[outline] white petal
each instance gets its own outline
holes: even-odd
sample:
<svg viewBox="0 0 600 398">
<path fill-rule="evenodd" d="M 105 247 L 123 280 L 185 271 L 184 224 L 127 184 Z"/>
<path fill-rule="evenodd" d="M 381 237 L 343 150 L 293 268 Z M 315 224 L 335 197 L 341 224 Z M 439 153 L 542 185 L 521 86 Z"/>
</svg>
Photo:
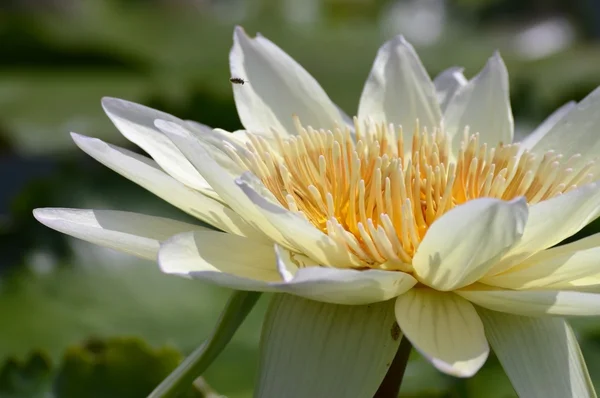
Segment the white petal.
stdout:
<svg viewBox="0 0 600 398">
<path fill-rule="evenodd" d="M 34 217 L 43 224 L 58 231 L 89 242 L 147 259 L 155 260 L 159 248 L 160 242 L 182 232 L 197 230 L 206 230 L 206 228 L 170 219 L 120 211 L 76 209 L 52 208 L 41 208 L 33 210 Z"/>
<path fill-rule="evenodd" d="M 119 99 L 104 97 L 101 102 L 105 111 L 115 125 L 125 137 L 143 149 L 169 174 L 183 183 L 210 196 L 215 196 L 211 187 L 198 173 L 171 141 L 154 126 L 154 120 L 159 119 L 183 123 L 180 119 L 166 113 L 158 111 L 148 107 Z"/>
<path fill-rule="evenodd" d="M 571 281 L 595 275 L 600 273 L 600 234 L 596 234 L 572 243 L 541 251 L 528 258 L 525 262 L 518 265 L 507 272 L 487 278 L 483 278 L 482 282 L 489 285 L 518 290 L 534 288 L 539 288 L 568 289 Z"/>
<path fill-rule="evenodd" d="M 444 113 L 444 125 L 447 131 L 453 138 L 453 147 L 456 151 L 463 138 L 463 132 L 466 126 L 469 126 L 470 134 L 479 133 L 481 142 L 494 146 L 500 143 L 507 144 L 513 143 L 513 118 L 510 103 L 509 95 L 508 72 L 498 52 L 488 60 L 484 69 L 466 85 L 459 90 L 450 101 Z"/>
<path fill-rule="evenodd" d="M 159 264 L 163 272 L 196 278 L 230 288 L 241 290 L 272 292 L 284 292 L 323 302 L 353 305 L 366 304 L 388 300 L 403 293 L 416 284 L 416 280 L 412 276 L 399 272 L 374 270 L 360 271 L 320 267 L 306 262 L 306 257 L 277 248 L 277 260 L 273 246 L 234 235 L 211 231 L 202 231 L 181 234 L 173 237 L 161 245 L 158 257 Z M 282 278 L 281 273 L 282 263 L 297 262 L 302 268 L 294 268 L 295 264 L 286 264 L 287 274 Z"/>
<path fill-rule="evenodd" d="M 297 214 L 284 208 L 278 204 L 268 200 L 245 181 L 239 178 L 236 182 L 249 199 L 261 211 L 263 215 L 282 235 L 291 247 L 311 258 L 318 264 L 344 268 L 364 265 L 349 250 Z"/>
<path fill-rule="evenodd" d="M 531 150 L 552 128 L 570 112 L 575 108 L 577 102 L 571 101 L 562 106 L 555 111 L 548 117 L 531 133 L 524 138 L 520 143 L 519 149 L 522 151 L 525 150 Z M 560 147 L 554 149 L 560 151 Z"/>
<path fill-rule="evenodd" d="M 406 292 L 418 282 L 410 275 L 402 272 L 378 270 L 363 270 L 363 271 L 322 267 L 303 263 L 303 266 L 295 271 L 288 284 L 281 285 L 279 290 L 318 301 L 336 304 L 358 305 L 386 301 Z M 284 250 L 277 250 L 277 263 L 283 263 L 288 270 L 294 266 L 293 262 L 298 260 L 293 253 L 288 253 Z"/>
<path fill-rule="evenodd" d="M 201 279 L 219 285 L 239 290 L 262 291 L 274 290 L 268 286 L 268 282 L 279 282 L 280 278 L 275 266 L 275 254 L 272 245 L 255 241 L 251 239 L 234 235 L 212 231 L 200 231 L 181 234 L 173 237 L 162 244 L 158 256 L 159 265 L 162 271 L 166 273 Z"/>
<path fill-rule="evenodd" d="M 254 227 L 258 235 L 262 233 L 272 240 L 287 246 L 287 242 L 277 230 L 261 213 L 236 184 L 230 170 L 226 170 L 219 165 L 207 151 L 204 145 L 191 132 L 180 125 L 162 120 L 157 120 L 156 125 L 172 140 L 204 178 L 208 181 L 220 198 L 248 223 Z"/>
<path fill-rule="evenodd" d="M 464 68 L 456 67 L 452 67 L 441 72 L 433 81 L 436 91 L 438 102 L 440 105 L 441 111 L 444 112 L 455 93 L 462 87 L 468 83 L 468 82 L 463 73 Z"/>
<path fill-rule="evenodd" d="M 482 307 L 497 311 L 521 315 L 533 316 L 550 315 L 573 316 L 600 316 L 600 294 L 569 291 L 545 290 L 528 290 L 520 291 L 489 287 L 484 287 L 480 285 L 473 285 L 473 287 L 455 291 L 455 293 Z"/>
<path fill-rule="evenodd" d="M 431 225 L 413 258 L 413 266 L 420 280 L 438 290 L 453 290 L 472 283 L 484 276 L 500 257 L 521 237 L 527 218 L 527 204 L 523 197 L 509 202 L 490 198 L 483 198 L 470 201 L 449 211 Z"/>
<path fill-rule="evenodd" d="M 537 252 L 555 245 L 576 233 L 600 215 L 600 183 L 593 183 L 581 187 L 559 196 L 530 206 L 528 219 L 521 240 L 490 270 L 488 275 L 496 275 L 509 269 L 531 255 Z"/>
<path fill-rule="evenodd" d="M 573 155 L 577 154 L 581 154 L 578 164 L 582 165 L 590 161 L 596 159 L 600 150 L 600 139 L 597 134 L 600 123 L 600 86 L 572 108 L 566 116 L 562 117 L 540 140 L 532 149 L 532 152 L 542 154 L 550 150 L 556 151 L 564 155 L 567 159 Z"/>
<path fill-rule="evenodd" d="M 75 143 L 86 153 L 101 163 L 143 187 L 159 197 L 195 217 L 224 231 L 239 235 L 250 236 L 256 235 L 256 230 L 252 227 L 233 211 L 221 203 L 202 194 L 186 186 L 163 172 L 153 160 L 122 148 L 108 144 L 100 140 L 76 134 L 72 134 Z"/>
<path fill-rule="evenodd" d="M 253 39 L 249 38 L 241 27 L 236 27 L 234 34 L 234 44 L 230 53 L 231 76 L 249 80 L 246 84 L 233 84 L 236 105 L 240 119 L 244 127 L 251 132 L 270 135 L 270 129 L 274 128 L 283 134 L 296 134 L 292 116 L 296 114 L 304 125 L 310 125 L 316 128 L 333 129 L 336 124 L 343 125 L 343 116 L 314 78 L 287 54 L 269 40 L 259 35 Z"/>
<path fill-rule="evenodd" d="M 478 371 L 487 359 L 489 350 L 482 323 L 475 309 L 469 302 L 454 294 L 441 292 L 426 288 L 415 288 L 400 296 L 396 300 L 395 309 L 396 319 L 404 334 L 418 351 L 422 353 L 435 367 L 444 372 L 459 377 L 470 377 Z"/>
<path fill-rule="evenodd" d="M 519 397 L 538 398 L 563 398 L 568 397 L 591 398 L 596 396 L 584 359 L 573 331 L 563 319 L 551 317 L 524 317 L 477 308 L 477 310 L 482 320 L 489 343 L 500 361 Z"/>
<path fill-rule="evenodd" d="M 413 48 L 402 36 L 397 36 L 380 47 L 369 76 L 362 93 L 359 106 L 358 116 L 361 121 L 371 119 L 376 122 L 392 123 L 396 125 L 402 125 L 405 138 L 405 142 L 411 142 L 410 136 L 412 136 L 418 118 L 421 128 L 426 127 L 430 131 L 440 126 L 441 114 L 437 100 L 435 89 L 426 71 Z"/>
</svg>

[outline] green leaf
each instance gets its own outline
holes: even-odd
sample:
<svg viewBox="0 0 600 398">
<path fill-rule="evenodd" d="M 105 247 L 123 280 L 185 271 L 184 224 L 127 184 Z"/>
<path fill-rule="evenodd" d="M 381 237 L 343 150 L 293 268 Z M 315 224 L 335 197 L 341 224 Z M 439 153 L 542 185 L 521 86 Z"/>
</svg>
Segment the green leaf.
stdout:
<svg viewBox="0 0 600 398">
<path fill-rule="evenodd" d="M 164 347 L 159 349 L 153 349 L 141 340 L 132 338 L 116 338 L 104 341 L 100 340 L 91 340 L 80 346 L 72 347 L 66 352 L 61 369 L 57 377 L 55 385 L 55 392 L 58 397 L 65 398 L 125 398 L 146 397 L 178 364 L 183 357 L 176 349 Z M 200 393 L 194 394 L 190 384 L 187 393 L 189 397 L 200 397 Z"/>
<path fill-rule="evenodd" d="M 11 359 L 7 360 L 0 369 L 0 397 L 5 398 L 42 398 L 47 397 L 51 388 L 54 374 L 50 360 L 44 353 L 33 353 L 26 361 L 21 362 Z"/>
<path fill-rule="evenodd" d="M 393 301 L 361 306 L 337 305 L 322 303 L 284 294 L 274 295 L 266 316 L 261 339 L 261 348 L 258 379 L 255 391 L 255 398 L 278 397 L 295 398 L 344 397 L 361 398 L 374 396 L 395 355 L 402 337 L 394 316 Z"/>
<path fill-rule="evenodd" d="M 513 315 L 477 308 L 483 322 L 487 337 L 518 395 L 524 397 L 556 398 L 573 397 L 583 398 L 597 397 L 576 338 L 571 328 L 562 318 L 537 318 Z"/>
</svg>

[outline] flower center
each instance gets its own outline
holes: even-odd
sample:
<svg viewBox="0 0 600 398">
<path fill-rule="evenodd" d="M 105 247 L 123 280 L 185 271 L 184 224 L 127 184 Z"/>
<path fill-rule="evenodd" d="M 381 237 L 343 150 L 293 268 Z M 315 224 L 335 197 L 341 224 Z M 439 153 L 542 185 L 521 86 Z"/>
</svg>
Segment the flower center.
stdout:
<svg viewBox="0 0 600 398">
<path fill-rule="evenodd" d="M 520 150 L 518 144 L 491 146 L 479 142 L 479 134 L 468 135 L 466 131 L 457 156 L 451 155 L 449 135 L 438 129 L 431 133 L 417 127 L 410 142 L 406 142 L 402 129 L 382 124 L 369 123 L 362 126 L 355 120 L 355 138 L 349 128 L 337 128 L 333 131 L 304 128 L 296 118 L 297 135 L 284 139 L 274 131 L 275 144 L 271 145 L 261 137 L 250 134 L 247 150 L 242 153 L 229 144 L 225 149 L 237 163 L 257 176 L 282 206 L 301 215 L 318 228 L 352 252 L 370 268 L 410 271 L 412 258 L 431 224 L 452 208 L 473 199 L 487 197 L 509 200 L 523 195 L 532 204 L 559 195 L 592 180 L 591 164 L 573 169 L 578 155 L 564 162 L 562 156 L 551 151 L 541 156 Z"/>
</svg>

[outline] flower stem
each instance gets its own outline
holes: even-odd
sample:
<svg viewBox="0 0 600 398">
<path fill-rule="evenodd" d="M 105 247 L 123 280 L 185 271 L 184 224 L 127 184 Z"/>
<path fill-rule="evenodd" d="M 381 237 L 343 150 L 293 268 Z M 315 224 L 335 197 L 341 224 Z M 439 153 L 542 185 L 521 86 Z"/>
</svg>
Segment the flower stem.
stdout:
<svg viewBox="0 0 600 398">
<path fill-rule="evenodd" d="M 147 397 L 150 398 L 172 398 L 189 389 L 196 378 L 200 376 L 221 352 L 229 342 L 243 321 L 254 306 L 260 296 L 260 293 L 250 292 L 234 291 L 230 297 L 215 328 L 207 340 L 203 343 L 191 354 Z"/>
<path fill-rule="evenodd" d="M 399 394 L 400 388 L 408 361 L 412 347 L 412 345 L 406 337 L 402 337 L 401 343 L 395 356 L 380 386 L 374 396 L 374 398 L 397 398 Z"/>
</svg>

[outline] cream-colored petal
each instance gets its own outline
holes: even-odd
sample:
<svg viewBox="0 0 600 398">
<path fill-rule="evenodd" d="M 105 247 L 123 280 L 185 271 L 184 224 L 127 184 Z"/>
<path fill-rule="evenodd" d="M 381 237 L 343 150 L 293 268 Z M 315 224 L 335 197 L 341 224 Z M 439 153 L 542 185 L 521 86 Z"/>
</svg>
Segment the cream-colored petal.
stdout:
<svg viewBox="0 0 600 398">
<path fill-rule="evenodd" d="M 474 375 L 481 367 L 488 357 L 489 349 L 481 320 L 471 303 L 452 293 L 441 292 L 426 288 L 415 288 L 396 298 L 395 311 L 397 321 L 402 331 L 416 349 L 420 352 L 437 368 L 443 372 L 459 377 L 469 377 Z"/>
<path fill-rule="evenodd" d="M 430 131 L 440 126 L 441 115 L 434 86 L 413 47 L 401 36 L 397 36 L 380 47 L 361 96 L 358 111 L 358 117 L 360 121 L 369 121 L 390 123 L 403 126 L 404 140 L 410 142 L 418 118 L 421 128 L 425 127 Z"/>
<path fill-rule="evenodd" d="M 496 311 L 529 316 L 555 315 L 566 316 L 600 316 L 600 294 L 569 291 L 551 290 L 510 290 L 479 285 L 474 285 L 454 292 L 459 295 L 477 305 Z"/>
<path fill-rule="evenodd" d="M 531 150 L 552 128 L 570 112 L 575 108 L 577 102 L 571 101 L 560 107 L 549 116 L 531 133 L 522 140 L 519 147 L 521 151 L 526 150 Z M 554 149 L 560 151 L 560 148 Z"/>
<path fill-rule="evenodd" d="M 456 289 L 473 283 L 486 274 L 499 258 L 521 237 L 527 218 L 528 210 L 525 198 L 519 198 L 509 202 L 490 198 L 483 198 L 470 201 L 449 211 L 432 224 L 414 255 L 412 265 L 420 281 L 438 290 L 446 291 Z"/>
<path fill-rule="evenodd" d="M 536 398 L 596 398 L 595 392 L 574 332 L 565 320 L 554 317 L 526 317 L 492 311 L 478 307 L 477 310 L 482 320 L 489 343 L 501 363 L 519 397 Z"/>
<path fill-rule="evenodd" d="M 62 233 L 102 246 L 147 259 L 155 260 L 159 249 L 160 242 L 182 232 L 197 230 L 208 230 L 203 227 L 170 219 L 120 211 L 56 208 L 40 208 L 33 211 L 34 217 L 43 224 Z"/>
<path fill-rule="evenodd" d="M 529 209 L 529 216 L 521 240 L 489 271 L 488 276 L 496 275 L 507 270 L 520 263 L 528 257 L 537 252 L 553 246 L 576 233 L 600 215 L 600 183 L 593 183 L 578 188 L 560 196 L 534 204 Z"/>
<path fill-rule="evenodd" d="M 241 132 L 231 133 L 221 129 L 213 129 L 195 122 L 186 121 L 185 124 L 177 124 L 182 128 L 189 130 L 190 136 L 193 136 L 205 149 L 218 164 L 226 171 L 233 175 L 238 175 L 247 170 L 239 165 L 226 153 L 225 146 L 231 146 L 239 152 L 244 150 L 246 139 Z M 157 119 L 154 124 L 159 130 L 162 123 L 168 123 L 168 121 Z"/>
<path fill-rule="evenodd" d="M 494 147 L 500 143 L 507 144 L 513 143 L 513 118 L 510 104 L 509 93 L 508 73 L 499 53 L 495 53 L 489 60 L 482 71 L 466 85 L 461 88 L 452 98 L 443 115 L 444 124 L 447 132 L 453 137 L 452 142 L 453 149 L 457 151 L 460 143 L 463 139 L 463 131 L 468 125 L 470 134 L 480 133 L 480 141 Z"/>
<path fill-rule="evenodd" d="M 567 159 L 573 155 L 580 154 L 582 155 L 576 164 L 581 165 L 597 158 L 600 151 L 600 139 L 597 134 L 600 123 L 600 88 L 597 88 L 585 98 L 577 104 L 546 133 L 532 149 L 532 152 L 542 154 L 549 150 L 553 150 L 564 155 Z"/>
<path fill-rule="evenodd" d="M 234 42 L 230 55 L 231 76 L 247 80 L 246 84 L 233 84 L 234 97 L 241 122 L 246 129 L 253 133 L 269 136 L 273 127 L 283 134 L 296 134 L 292 116 L 297 115 L 304 125 L 309 125 L 318 128 L 333 129 L 336 124 L 343 125 L 343 116 L 314 78 L 294 60 L 272 42 L 260 35 L 251 40 L 240 26 L 234 31 Z"/>
<path fill-rule="evenodd" d="M 365 265 L 345 247 L 318 229 L 298 214 L 288 210 L 273 201 L 267 199 L 246 181 L 239 178 L 236 182 L 250 201 L 256 205 L 266 219 L 280 232 L 291 247 L 309 257 L 319 264 L 341 268 L 357 267 Z"/>
<path fill-rule="evenodd" d="M 184 123 L 179 119 L 166 113 L 158 111 L 148 107 L 120 99 L 104 97 L 101 102 L 106 113 L 122 134 L 145 151 L 169 174 L 186 185 L 214 198 L 218 199 L 210 186 L 198 173 L 171 141 L 154 126 L 154 120 L 161 119 L 180 123 Z"/>
<path fill-rule="evenodd" d="M 518 290 L 543 288 L 562 289 L 568 289 L 571 281 L 595 275 L 600 273 L 600 234 L 596 234 L 572 243 L 541 251 L 530 257 L 522 263 L 516 266 L 507 272 L 487 278 L 483 278 L 481 282 L 494 286 Z"/>
<path fill-rule="evenodd" d="M 289 293 L 318 301 L 339 304 L 357 305 L 385 301 L 402 294 L 416 284 L 416 280 L 410 275 L 398 272 L 374 270 L 362 271 L 320 267 L 301 255 L 289 252 L 281 247 L 257 242 L 247 238 L 213 231 L 197 231 L 174 236 L 162 244 L 158 256 L 159 265 L 164 272 L 199 279 L 230 288 L 242 290 Z M 296 264 L 303 265 L 299 269 Z M 285 265 L 285 272 L 281 272 Z"/>
<path fill-rule="evenodd" d="M 98 161 L 113 170 L 143 187 L 164 200 L 193 216 L 224 231 L 243 236 L 256 236 L 258 232 L 232 210 L 221 203 L 202 194 L 192 189 L 163 172 L 153 160 L 146 157 L 116 146 L 108 144 L 98 139 L 76 134 L 71 135 L 79 148 Z"/>
<path fill-rule="evenodd" d="M 410 275 L 402 272 L 378 270 L 355 270 L 321 267 L 316 264 L 309 264 L 306 257 L 292 253 L 284 249 L 276 249 L 278 268 L 287 270 L 289 277 L 285 278 L 287 283 L 280 286 L 281 291 L 318 301 L 336 304 L 357 305 L 386 301 L 402 294 L 414 286 L 418 282 Z M 302 265 L 299 269 L 295 264 Z"/>
<path fill-rule="evenodd" d="M 464 68 L 458 67 L 452 67 L 441 72 L 433 81 L 436 91 L 438 101 L 441 111 L 444 112 L 453 96 L 461 87 L 465 86 L 468 82 L 463 73 Z"/>
<path fill-rule="evenodd" d="M 200 279 L 219 285 L 239 290 L 260 291 L 272 291 L 276 289 L 270 286 L 268 282 L 277 282 L 281 280 L 275 266 L 275 254 L 272 245 L 260 242 L 244 237 L 213 231 L 199 231 L 180 234 L 173 237 L 162 244 L 158 256 L 159 265 L 162 271 L 166 273 Z"/>
<path fill-rule="evenodd" d="M 236 184 L 231 172 L 221 167 L 195 135 L 181 125 L 157 119 L 156 125 L 172 140 L 198 171 L 210 184 L 224 202 L 242 218 L 256 229 L 258 235 L 264 235 L 274 241 L 289 247 L 287 242 L 279 231 L 267 220 L 259 209 L 253 204 Z"/>
</svg>

